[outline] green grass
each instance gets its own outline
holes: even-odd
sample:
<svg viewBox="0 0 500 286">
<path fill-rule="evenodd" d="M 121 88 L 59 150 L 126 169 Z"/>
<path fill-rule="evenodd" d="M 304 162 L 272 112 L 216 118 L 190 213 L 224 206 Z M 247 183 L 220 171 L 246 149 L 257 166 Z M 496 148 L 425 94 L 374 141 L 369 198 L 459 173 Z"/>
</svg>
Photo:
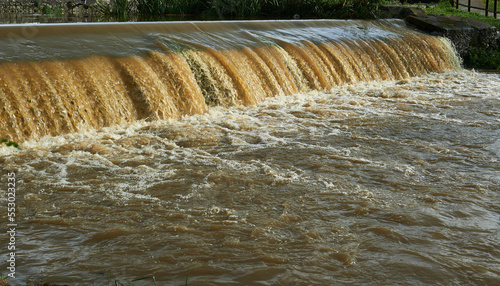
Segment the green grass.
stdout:
<svg viewBox="0 0 500 286">
<path fill-rule="evenodd" d="M 464 58 L 464 67 L 469 68 L 500 71 L 500 48 L 497 44 L 497 47 L 484 48 L 479 46 L 475 47 L 472 47 L 468 54 Z M 428 14 L 433 14 L 447 16 L 457 16 L 477 20 L 491 25 L 495 27 L 500 31 L 500 20 L 492 17 L 488 17 L 483 14 L 475 12 L 469 12 L 458 9 L 452 6 L 448 0 L 441 0 L 437 5 L 432 3 L 428 4 L 424 3 L 417 4 L 426 6 L 425 12 Z"/>
<path fill-rule="evenodd" d="M 483 69 L 496 70 L 500 70 L 500 47 L 498 46 L 495 48 L 490 48 L 488 49 L 480 47 L 473 47 L 464 60 L 464 65 L 468 68 Z M 485 16 L 479 13 L 463 11 L 455 8 L 446 0 L 441 0 L 435 7 L 428 6 L 425 13 L 449 16 L 458 16 L 478 20 L 490 24 L 500 30 L 500 20 Z"/>
<path fill-rule="evenodd" d="M 494 10 L 494 6 L 495 0 L 492 0 L 490 0 L 488 4 L 489 8 L 489 9 L 493 11 Z M 497 12 L 498 12 L 500 8 L 500 1 L 498 0 L 495 1 L 497 1 L 499 2 L 498 4 L 497 2 Z M 483 3 L 486 7 L 486 2 L 487 2 L 486 0 L 482 0 Z"/>
<path fill-rule="evenodd" d="M 426 13 L 431 14 L 443 15 L 454 16 L 459 16 L 477 20 L 487 23 L 496 27 L 500 30 L 500 19 L 495 19 L 492 17 L 487 17 L 479 13 L 475 12 L 469 12 L 458 9 L 452 7 L 449 1 L 445 0 L 441 0 L 436 6 L 430 6 L 426 9 Z"/>
</svg>

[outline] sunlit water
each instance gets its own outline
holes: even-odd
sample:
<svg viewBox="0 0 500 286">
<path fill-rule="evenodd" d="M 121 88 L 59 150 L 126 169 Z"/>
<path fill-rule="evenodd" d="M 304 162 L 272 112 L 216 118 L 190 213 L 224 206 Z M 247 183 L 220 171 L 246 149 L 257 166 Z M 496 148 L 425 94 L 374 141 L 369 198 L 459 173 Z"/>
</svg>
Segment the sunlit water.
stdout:
<svg viewBox="0 0 500 286">
<path fill-rule="evenodd" d="M 364 81 L 398 80 L 434 72 L 459 69 L 459 63 L 450 41 L 416 32 L 406 27 L 403 20 L 358 21 L 354 20 L 300 20 L 294 21 L 225 21 L 114 23 L 15 25 L 0 25 L 0 62 L 0 137 L 19 142 L 70 133 L 146 120 L 150 121 L 178 119 L 183 116 L 205 113 L 210 106 L 255 105 L 267 97 L 303 93 L 313 90 L 329 90 L 333 86 Z"/>
<path fill-rule="evenodd" d="M 40 278 L 47 282 L 77 285 L 109 285 L 116 279 L 123 283 L 154 274 L 158 285 L 183 285 L 187 276 L 190 285 L 500 285 L 500 75 L 460 71 L 403 80 L 340 86 L 329 91 L 270 98 L 257 106 L 210 109 L 208 113 L 171 121 L 139 122 L 129 125 L 26 142 L 20 151 L 6 147 L 0 148 L 2 193 L 0 211 L 5 219 L 7 172 L 15 172 L 17 177 L 17 219 L 18 225 L 16 279 L 13 284 L 29 278 Z M 7 236 L 2 236 L 1 257 L 7 257 Z M 138 281 L 134 285 L 153 285 L 150 279 Z"/>
</svg>

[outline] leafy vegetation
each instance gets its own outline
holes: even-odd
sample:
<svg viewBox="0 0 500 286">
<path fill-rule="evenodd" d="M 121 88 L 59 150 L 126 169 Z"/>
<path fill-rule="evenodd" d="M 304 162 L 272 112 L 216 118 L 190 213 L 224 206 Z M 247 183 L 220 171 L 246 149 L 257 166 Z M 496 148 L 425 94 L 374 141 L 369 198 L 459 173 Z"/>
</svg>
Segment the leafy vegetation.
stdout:
<svg viewBox="0 0 500 286">
<path fill-rule="evenodd" d="M 497 44 L 497 47 L 488 49 L 480 47 L 473 47 L 466 57 L 464 59 L 465 66 L 469 68 L 500 70 L 500 48 Z M 441 0 L 436 6 L 428 6 L 425 13 L 431 14 L 455 16 L 459 16 L 477 20 L 490 24 L 500 30 L 500 20 L 491 17 L 487 17 L 479 13 L 463 11 L 451 6 L 450 2 L 446 0 Z"/>
<path fill-rule="evenodd" d="M 227 16 L 246 17 L 251 16 L 269 18 L 291 18 L 297 14 L 302 18 L 375 18 L 375 14 L 382 0 L 360 0 L 356 1 L 350 0 L 264 0 L 212 0 L 206 12 L 213 15 L 214 13 L 220 18 Z"/>
<path fill-rule="evenodd" d="M 495 11 L 494 10 L 495 1 L 499 2 L 497 1 L 499 0 L 489 0 L 488 2 L 488 6 L 491 11 Z M 497 12 L 500 11 L 500 3 L 497 3 Z M 483 3 L 486 7 L 487 2 L 486 0 L 482 0 Z"/>
<path fill-rule="evenodd" d="M 451 5 L 449 1 L 445 0 L 441 0 L 437 5 L 427 5 L 426 13 L 431 14 L 444 15 L 455 16 L 459 16 L 477 20 L 487 23 L 496 27 L 500 30 L 500 20 L 492 17 L 487 17 L 482 14 L 475 12 L 469 12 L 457 9 Z"/>
<path fill-rule="evenodd" d="M 213 0 L 209 2 L 208 10 L 205 11 L 213 16 L 221 18 L 228 16 L 233 17 L 253 17 L 257 16 L 262 13 L 262 5 L 272 1 L 248 0 Z M 276 0 L 272 2 L 277 2 Z"/>
<path fill-rule="evenodd" d="M 4 143 L 5 145 L 9 147 L 13 147 L 19 150 L 22 150 L 19 145 L 15 142 L 7 140 L 8 139 L 1 138 L 0 141 L 0 143 Z"/>
<path fill-rule="evenodd" d="M 94 9 L 99 13 L 106 16 L 112 16 L 124 20 L 127 16 L 131 14 L 134 8 L 135 1 L 131 0 L 114 0 L 106 1 L 98 0 Z"/>
<path fill-rule="evenodd" d="M 493 70 L 500 70 L 500 52 L 498 49 L 494 50 L 489 50 L 478 48 L 472 48 L 468 55 L 468 58 L 466 63 L 468 67 Z"/>
<path fill-rule="evenodd" d="M 45 5 L 41 6 L 41 10 L 42 14 L 52 14 L 61 15 L 63 11 L 63 9 L 58 5 L 53 5 L 43 4 Z"/>
<path fill-rule="evenodd" d="M 375 14 L 382 0 L 210 0 L 206 1 L 200 0 L 111 0 L 107 3 L 100 0 L 96 6 L 96 10 L 103 15 L 110 16 L 124 16 L 132 14 L 147 15 L 185 14 L 199 16 L 216 17 L 220 19 L 236 17 L 285 18 L 291 18 L 298 14 L 302 18 L 375 18 Z"/>
<path fill-rule="evenodd" d="M 206 8 L 206 1 L 198 0 L 136 0 L 135 5 L 137 13 L 145 15 L 154 15 L 177 14 L 195 14 L 200 15 Z"/>
</svg>

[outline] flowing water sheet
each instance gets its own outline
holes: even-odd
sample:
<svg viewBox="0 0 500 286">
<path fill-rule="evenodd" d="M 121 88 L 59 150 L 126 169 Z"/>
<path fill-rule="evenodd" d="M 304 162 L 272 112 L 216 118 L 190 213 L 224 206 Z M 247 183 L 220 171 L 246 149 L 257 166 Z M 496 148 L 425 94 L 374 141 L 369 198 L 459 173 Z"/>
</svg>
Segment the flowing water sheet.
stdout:
<svg viewBox="0 0 500 286">
<path fill-rule="evenodd" d="M 21 142 L 22 150 L 0 147 L 1 183 L 0 211 L 4 217 L 1 256 L 10 259 L 8 223 L 15 223 L 15 279 L 7 279 L 15 286 L 30 278 L 76 285 L 112 285 L 116 279 L 125 284 L 137 278 L 154 276 L 159 285 L 185 285 L 210 285 L 496 285 L 500 283 L 500 188 L 499 151 L 500 139 L 500 75 L 462 71 L 447 40 L 411 32 L 398 21 L 273 21 L 249 23 L 235 22 L 129 25 L 66 27 L 55 36 L 56 26 L 39 27 L 37 35 L 19 42 L 23 56 L 4 50 L 0 70 L 2 137 Z M 8 183 L 15 181 L 15 220 L 9 222 L 9 199 Z M 22 26 L 4 28 L 6 33 L 22 34 Z M 152 285 L 149 277 L 133 285 Z M 67 36 L 81 31 L 79 39 Z M 12 272 L 6 267 L 1 272 L 6 275 Z"/>
</svg>

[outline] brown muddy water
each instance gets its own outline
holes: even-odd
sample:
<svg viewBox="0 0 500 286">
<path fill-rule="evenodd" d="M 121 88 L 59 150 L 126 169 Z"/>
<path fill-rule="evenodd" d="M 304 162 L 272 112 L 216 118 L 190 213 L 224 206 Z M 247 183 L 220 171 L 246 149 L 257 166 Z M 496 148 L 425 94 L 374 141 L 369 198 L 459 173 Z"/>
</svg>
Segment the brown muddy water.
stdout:
<svg viewBox="0 0 500 286">
<path fill-rule="evenodd" d="M 8 279 L 14 286 L 35 277 L 52 283 L 72 283 L 72 285 L 111 285 L 114 278 L 134 285 L 153 285 L 152 279 L 131 282 L 135 278 L 155 276 L 158 285 L 500 285 L 500 74 L 464 71 L 446 51 L 446 41 L 417 34 L 414 46 L 431 44 L 444 50 L 431 55 L 443 63 L 430 63 L 420 51 L 388 52 L 403 46 L 397 39 L 409 39 L 392 33 L 378 43 L 368 41 L 375 35 L 354 43 L 344 39 L 336 47 L 351 61 L 327 53 L 334 40 L 319 46 L 318 32 L 313 45 L 283 40 L 291 29 L 272 29 L 277 46 L 262 47 L 245 43 L 265 62 L 277 62 L 266 77 L 264 64 L 254 64 L 260 68 L 236 75 L 253 64 L 237 64 L 238 51 L 216 53 L 222 49 L 201 49 L 194 37 L 181 39 L 197 49 L 181 52 L 183 60 L 167 53 L 172 62 L 194 76 L 182 81 L 193 98 L 201 98 L 191 109 L 178 102 L 174 106 L 161 101 L 145 109 L 108 108 L 117 112 L 102 120 L 101 106 L 89 104 L 83 99 L 91 93 L 83 92 L 69 98 L 56 81 L 69 83 L 72 74 L 55 76 L 57 70 L 88 70 L 92 64 L 101 70 L 94 73 L 103 76 L 105 63 L 113 62 L 118 75 L 108 70 L 108 82 L 90 78 L 86 83 L 88 89 L 112 98 L 105 102 L 121 102 L 107 88 L 112 86 L 126 95 L 133 81 L 144 102 L 153 101 L 153 87 L 149 91 L 144 87 L 154 82 L 146 65 L 159 72 L 160 51 L 150 57 L 79 58 L 51 66 L 47 60 L 34 63 L 5 54 L 1 69 L 4 99 L 14 111 L 2 115 L 5 126 L 23 128 L 21 133 L 3 131 L 4 137 L 20 138 L 22 150 L 0 147 L 0 209 L 3 229 L 8 232 L 8 174 L 16 173 L 16 279 Z M 59 98 L 54 112 L 29 113 L 29 90 L 42 91 L 46 98 Z M 336 58 L 344 73 L 317 76 L 322 68 L 303 59 L 314 54 L 328 67 L 326 58 Z M 8 234 L 1 237 L 0 255 L 9 260 Z M 165 104 L 175 116 L 159 118 L 159 104 Z M 40 111 L 47 109 L 40 99 L 33 99 Z M 269 83 L 261 87 L 251 86 L 260 79 Z M 54 58 L 64 58 L 61 45 Z M 74 117 L 60 116 L 58 107 Z M 258 58 L 246 49 L 247 60 Z M 6 260 L 0 273 L 9 274 Z M 31 76 L 15 81 L 13 74 Z M 399 58 L 379 65 L 378 60 Z M 80 108 L 69 109 L 73 99 Z M 29 43 L 32 46 L 46 44 L 42 41 Z M 225 39 L 234 39 L 225 29 Z M 36 48 L 31 52 L 46 55 Z M 56 129 L 66 124 L 69 129 Z"/>
</svg>

